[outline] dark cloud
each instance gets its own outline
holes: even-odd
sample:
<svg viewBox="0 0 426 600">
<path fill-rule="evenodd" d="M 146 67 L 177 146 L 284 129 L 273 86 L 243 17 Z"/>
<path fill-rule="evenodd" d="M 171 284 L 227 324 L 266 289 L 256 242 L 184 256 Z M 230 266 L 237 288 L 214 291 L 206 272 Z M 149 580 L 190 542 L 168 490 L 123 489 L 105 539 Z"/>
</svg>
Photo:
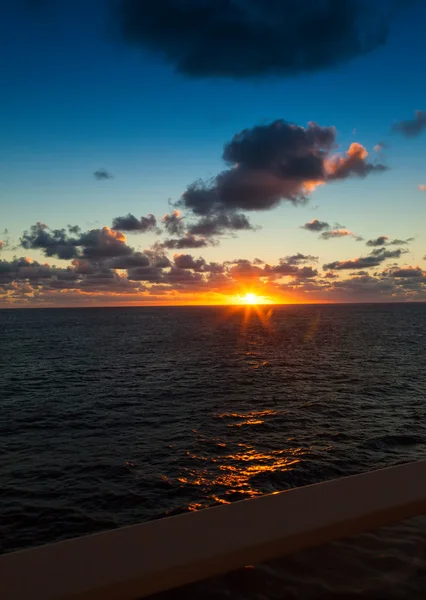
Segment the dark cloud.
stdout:
<svg viewBox="0 0 426 600">
<path fill-rule="evenodd" d="M 113 177 L 113 175 L 111 173 L 104 169 L 97 169 L 93 174 L 94 178 L 98 180 L 98 181 L 112 179 Z"/>
<path fill-rule="evenodd" d="M 143 216 L 138 219 L 133 215 L 129 213 L 127 216 L 119 217 L 114 218 L 112 226 L 112 229 L 121 231 L 130 232 L 140 232 L 142 233 L 147 232 L 154 231 L 158 233 L 157 222 L 155 216 L 149 213 L 146 217 Z"/>
<path fill-rule="evenodd" d="M 190 225 L 188 229 L 190 234 L 198 235 L 202 235 L 207 237 L 220 235 L 228 231 L 255 230 L 258 228 L 251 224 L 247 216 L 241 213 L 235 213 L 233 214 L 220 214 L 213 216 L 206 216 L 202 217 L 196 222 Z"/>
<path fill-rule="evenodd" d="M 380 257 L 384 260 L 391 258 L 400 258 L 402 254 L 405 254 L 409 251 L 401 249 L 391 250 L 386 250 L 382 248 L 378 248 L 373 250 L 370 254 L 371 256 Z"/>
<path fill-rule="evenodd" d="M 399 132 L 408 137 L 415 137 L 421 133 L 426 127 L 426 111 L 417 110 L 413 119 L 409 120 L 401 121 L 397 123 L 392 127 L 393 131 Z"/>
<path fill-rule="evenodd" d="M 358 258 L 352 260 L 344 261 L 336 261 L 323 265 L 323 270 L 339 270 L 362 269 L 368 268 L 379 265 L 383 261 L 378 258 L 370 256 Z"/>
<path fill-rule="evenodd" d="M 167 232 L 172 235 L 182 235 L 184 232 L 184 227 L 183 218 L 178 210 L 174 210 L 172 213 L 164 215 L 164 216 L 161 220 Z"/>
<path fill-rule="evenodd" d="M 174 239 L 167 239 L 162 242 L 162 247 L 168 249 L 198 248 L 205 247 L 211 244 L 211 241 L 204 238 L 198 238 L 190 234 L 183 236 L 185 237 Z"/>
<path fill-rule="evenodd" d="M 380 265 L 381 263 L 390 258 L 399 258 L 406 252 L 400 249 L 389 251 L 380 248 L 373 251 L 370 255 L 346 261 L 336 261 L 323 265 L 323 270 L 342 270 L 361 269 L 365 269 Z"/>
<path fill-rule="evenodd" d="M 314 277 L 318 275 L 318 271 L 310 266 L 298 267 L 290 263 L 284 259 L 280 259 L 279 264 L 274 266 L 266 265 L 264 269 L 264 274 L 269 276 L 290 277 L 305 279 Z"/>
<path fill-rule="evenodd" d="M 313 220 L 304 224 L 301 228 L 307 230 L 307 231 L 318 232 L 329 229 L 330 227 L 329 223 L 315 219 L 313 219 Z"/>
<path fill-rule="evenodd" d="M 81 248 L 83 258 L 94 260 L 100 260 L 108 258 L 127 256 L 133 254 L 133 249 L 127 245 L 125 236 L 120 232 L 112 230 L 108 227 L 104 227 L 101 229 L 94 229 L 82 234 L 79 239 L 79 245 Z"/>
<path fill-rule="evenodd" d="M 171 264 L 170 260 L 166 255 L 162 246 L 160 243 L 155 243 L 151 248 L 144 251 L 144 253 L 149 259 L 152 266 L 160 268 L 166 268 L 172 265 Z"/>
<path fill-rule="evenodd" d="M 414 268 L 410 267 L 409 268 L 405 268 L 396 270 L 391 272 L 391 276 L 393 277 L 400 278 L 408 278 L 412 277 L 416 278 L 425 276 L 423 270 L 418 267 Z"/>
<path fill-rule="evenodd" d="M 46 224 L 39 222 L 31 226 L 29 231 L 24 232 L 20 240 L 21 246 L 26 249 L 39 249 L 43 251 L 46 256 L 51 257 L 55 256 L 61 259 L 66 260 L 72 259 L 78 257 L 79 253 L 78 247 L 79 245 L 79 238 L 74 237 L 70 237 L 65 229 L 58 229 L 50 230 Z M 68 231 L 72 231 L 72 226 L 68 226 Z"/>
<path fill-rule="evenodd" d="M 9 283 L 15 281 L 21 281 L 39 282 L 49 279 L 70 280 L 74 280 L 78 278 L 78 274 L 75 273 L 71 267 L 63 269 L 33 261 L 27 258 L 15 258 L 11 261 L 3 260 L 0 261 L 0 284 Z"/>
<path fill-rule="evenodd" d="M 332 150 L 335 146 L 335 129 L 331 127 L 322 127 L 312 122 L 305 128 L 281 120 L 277 120 L 267 125 L 256 126 L 251 129 L 246 129 L 234 136 L 233 140 L 225 145 L 223 157 L 229 168 L 207 182 L 200 180 L 193 182 L 185 191 L 175 206 L 187 209 L 197 216 L 217 219 L 218 215 L 234 215 L 238 210 L 249 211 L 270 210 L 285 201 L 297 204 L 306 202 L 310 194 L 317 186 L 326 182 L 341 179 L 355 175 L 363 177 L 374 171 L 382 171 L 387 169 L 382 165 L 368 163 L 366 150 L 359 144 L 352 144 L 346 156 L 330 156 Z M 208 226 L 215 221 L 205 220 Z M 248 223 L 240 221 L 246 229 Z"/>
<path fill-rule="evenodd" d="M 202 258 L 196 259 L 192 256 L 188 254 L 176 254 L 174 257 L 174 263 L 177 268 L 182 269 L 190 269 L 196 271 L 203 271 L 206 265 L 206 261 Z"/>
<path fill-rule="evenodd" d="M 375 164 L 367 162 L 368 153 L 362 145 L 357 143 L 352 143 L 344 157 L 337 156 L 331 159 L 328 166 L 328 180 L 344 179 L 350 176 L 355 175 L 362 177 L 366 177 L 369 173 L 386 171 L 389 168 L 382 164 Z"/>
<path fill-rule="evenodd" d="M 412 237 L 405 240 L 400 239 L 396 239 L 389 241 L 389 238 L 386 236 L 380 236 L 377 238 L 366 241 L 366 246 L 373 247 L 386 246 L 395 245 L 397 246 L 406 245 L 413 241 Z"/>
<path fill-rule="evenodd" d="M 164 281 L 173 285 L 178 284 L 199 284 L 204 281 L 201 274 L 197 272 L 193 272 L 189 269 L 179 268 L 173 265 L 170 270 L 164 276 Z"/>
<path fill-rule="evenodd" d="M 304 72 L 311 72 L 345 63 L 354 58 L 365 54 L 386 42 L 388 34 L 388 16 L 362 0 L 306 0 L 299 2 L 268 0 L 235 1 L 228 0 L 165 0 L 161 2 L 150 0 L 121 0 L 119 17 L 123 39 L 130 44 L 138 46 L 160 55 L 179 72 L 192 77 L 225 77 L 244 78 L 265 75 L 292 75 Z"/>
<path fill-rule="evenodd" d="M 162 269 L 157 267 L 149 266 L 143 266 L 130 269 L 127 272 L 127 276 L 129 280 L 134 281 L 144 281 L 154 283 L 161 283 L 164 279 L 164 273 Z"/>
<path fill-rule="evenodd" d="M 390 242 L 389 241 L 389 245 L 406 245 L 412 242 L 414 239 L 415 238 L 411 237 L 405 240 L 399 239 L 395 239 Z"/>
<path fill-rule="evenodd" d="M 388 245 L 387 244 L 389 238 L 386 236 L 380 236 L 377 238 L 366 241 L 366 245 L 370 247 L 376 247 Z"/>
<path fill-rule="evenodd" d="M 264 269 L 261 268 L 252 264 L 251 261 L 244 259 L 240 259 L 235 261 L 235 265 L 229 268 L 229 273 L 231 277 L 238 281 L 241 280 L 255 280 L 264 275 Z"/>
<path fill-rule="evenodd" d="M 107 268 L 114 269 L 119 269 L 126 270 L 131 268 L 140 267 L 145 267 L 151 265 L 151 261 L 149 256 L 147 254 L 139 252 L 134 252 L 134 253 L 122 256 L 115 257 L 108 260 L 104 263 Z"/>
<path fill-rule="evenodd" d="M 198 181 L 194 183 L 185 191 L 179 204 L 201 216 L 233 213 L 237 210 L 267 210 L 276 206 L 283 200 L 299 203 L 304 202 L 318 181 L 323 181 L 325 177 L 324 162 L 326 156 L 334 145 L 335 139 L 335 130 L 331 127 L 321 127 L 314 123 L 309 123 L 307 129 L 279 120 L 269 124 L 247 129 L 234 136 L 233 140 L 225 145 L 223 158 L 231 168 L 221 173 L 209 183 Z"/>
<path fill-rule="evenodd" d="M 39 222 L 22 234 L 20 241 L 21 246 L 26 249 L 41 249 L 47 257 L 55 256 L 60 259 L 67 260 L 78 258 L 85 258 L 93 260 L 99 260 L 133 254 L 133 250 L 127 245 L 125 236 L 120 232 L 112 230 L 106 226 L 101 229 L 94 229 L 80 233 L 76 236 L 72 236 L 64 229 L 50 230 L 48 226 Z"/>
<path fill-rule="evenodd" d="M 299 253 L 297 253 L 297 254 L 285 257 L 284 261 L 288 264 L 291 265 L 295 265 L 307 263 L 316 262 L 318 261 L 318 257 L 310 255 L 306 255 Z"/>
</svg>

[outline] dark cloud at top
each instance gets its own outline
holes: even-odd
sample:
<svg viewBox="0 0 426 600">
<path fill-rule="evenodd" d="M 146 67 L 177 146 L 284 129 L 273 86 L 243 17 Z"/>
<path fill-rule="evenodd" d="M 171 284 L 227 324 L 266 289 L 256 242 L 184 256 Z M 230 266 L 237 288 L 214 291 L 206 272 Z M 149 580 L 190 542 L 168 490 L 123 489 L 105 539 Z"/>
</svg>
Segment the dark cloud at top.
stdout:
<svg viewBox="0 0 426 600">
<path fill-rule="evenodd" d="M 281 119 L 270 124 L 247 129 L 234 136 L 233 140 L 225 145 L 223 158 L 231 168 L 222 172 L 209 182 L 197 181 L 188 187 L 178 204 L 201 216 L 230 213 L 240 210 L 268 210 L 275 207 L 284 199 L 296 203 L 304 202 L 313 186 L 325 178 L 325 159 L 335 142 L 335 131 L 333 127 L 321 127 L 314 123 L 309 123 L 306 129 L 286 122 Z"/>
<path fill-rule="evenodd" d="M 426 111 L 417 110 L 413 119 L 401 121 L 395 124 L 392 129 L 397 132 L 399 132 L 407 137 L 415 137 L 421 133 L 422 131 L 426 129 Z"/>
<path fill-rule="evenodd" d="M 223 158 L 230 168 L 220 173 L 209 181 L 197 180 L 188 187 L 176 205 L 191 211 L 198 216 L 213 217 L 225 214 L 230 215 L 240 210 L 247 211 L 269 210 L 279 205 L 282 200 L 298 204 L 306 202 L 314 188 L 323 183 L 353 176 L 365 177 L 367 174 L 387 170 L 385 166 L 368 162 L 368 154 L 364 147 L 355 143 L 351 145 L 345 156 L 330 156 L 336 145 L 336 130 L 332 127 L 322 127 L 311 121 L 305 128 L 279 119 L 269 124 L 246 129 L 237 134 L 224 148 Z"/>
<path fill-rule="evenodd" d="M 145 232 L 156 231 L 158 234 L 157 222 L 155 217 L 153 214 L 149 214 L 145 217 L 143 216 L 138 219 L 133 215 L 129 213 L 127 216 L 114 218 L 112 226 L 112 229 L 121 231 L 130 232 Z"/>
<path fill-rule="evenodd" d="M 113 179 L 113 175 L 111 173 L 104 169 L 97 169 L 93 174 L 94 178 L 100 181 L 103 180 Z"/>
<path fill-rule="evenodd" d="M 266 0 L 122 0 L 119 4 L 119 15 L 122 36 L 126 42 L 160 55 L 178 71 L 192 77 L 223 77 L 244 78 L 265 75 L 292 75 L 304 72 L 311 72 L 345 63 L 354 58 L 365 54 L 386 42 L 388 34 L 388 20 L 376 7 L 363 0 L 301 0 L 297 2 Z"/>
<path fill-rule="evenodd" d="M 313 220 L 304 224 L 301 228 L 310 231 L 315 232 L 319 232 L 324 230 L 328 230 L 330 227 L 329 223 L 315 219 L 313 219 Z"/>
</svg>

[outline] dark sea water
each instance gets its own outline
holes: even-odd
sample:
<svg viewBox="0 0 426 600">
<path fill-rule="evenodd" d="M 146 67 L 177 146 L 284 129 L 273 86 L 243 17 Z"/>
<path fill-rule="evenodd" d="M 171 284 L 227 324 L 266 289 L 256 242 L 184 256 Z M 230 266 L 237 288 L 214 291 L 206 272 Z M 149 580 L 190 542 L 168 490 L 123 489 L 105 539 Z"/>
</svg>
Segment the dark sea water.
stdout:
<svg viewBox="0 0 426 600">
<path fill-rule="evenodd" d="M 296 306 L 250 308 L 135 308 L 16 310 L 0 310 L 0 545 L 3 552 L 250 497 L 426 457 L 426 304 L 386 305 Z M 418 560 L 418 545 L 426 542 L 426 529 L 419 522 L 404 529 L 403 542 L 414 541 Z M 402 563 L 410 555 L 408 547 L 396 549 Z M 352 549 L 352 568 L 362 554 Z M 282 597 L 261 592 L 255 597 Z M 310 590 L 323 588 L 312 580 Z M 240 585 L 241 599 L 249 592 Z M 276 565 L 262 568 L 278 573 Z M 229 596 L 232 586 L 227 578 L 226 588 Z"/>
</svg>

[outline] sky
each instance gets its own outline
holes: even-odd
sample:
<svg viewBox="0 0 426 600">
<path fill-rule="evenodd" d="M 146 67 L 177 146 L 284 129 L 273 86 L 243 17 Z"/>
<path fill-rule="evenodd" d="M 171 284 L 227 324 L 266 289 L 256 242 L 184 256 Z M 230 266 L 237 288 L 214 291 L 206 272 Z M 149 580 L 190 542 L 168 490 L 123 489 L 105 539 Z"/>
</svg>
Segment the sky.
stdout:
<svg viewBox="0 0 426 600">
<path fill-rule="evenodd" d="M 109 305 L 355 302 L 426 301 L 426 244 L 424 233 L 426 210 L 426 119 L 424 66 L 426 2 L 345 0 L 128 0 L 12 0 L 0 6 L 0 307 L 100 306 Z"/>
</svg>

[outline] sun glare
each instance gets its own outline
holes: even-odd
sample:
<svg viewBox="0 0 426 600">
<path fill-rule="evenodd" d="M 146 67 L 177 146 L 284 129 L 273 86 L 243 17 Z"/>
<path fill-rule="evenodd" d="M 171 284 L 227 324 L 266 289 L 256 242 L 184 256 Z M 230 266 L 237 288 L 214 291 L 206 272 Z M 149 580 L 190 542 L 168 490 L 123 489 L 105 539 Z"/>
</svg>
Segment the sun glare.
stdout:
<svg viewBox="0 0 426 600">
<path fill-rule="evenodd" d="M 255 294 L 251 293 L 247 293 L 242 299 L 242 303 L 246 304 L 251 305 L 257 304 L 259 299 L 258 298 Z"/>
</svg>

